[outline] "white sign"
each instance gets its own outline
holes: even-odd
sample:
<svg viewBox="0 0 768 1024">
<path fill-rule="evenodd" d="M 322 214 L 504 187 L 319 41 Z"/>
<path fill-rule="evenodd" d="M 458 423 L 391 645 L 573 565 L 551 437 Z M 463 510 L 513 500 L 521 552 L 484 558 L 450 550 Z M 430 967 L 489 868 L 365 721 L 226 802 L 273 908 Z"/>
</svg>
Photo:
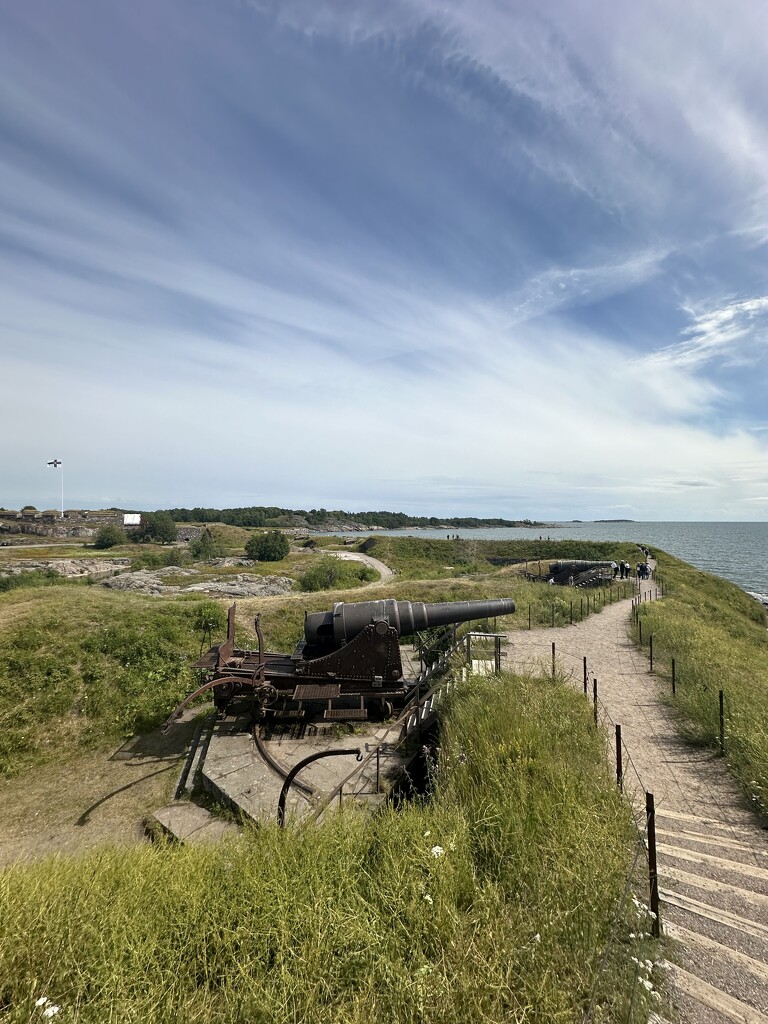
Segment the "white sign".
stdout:
<svg viewBox="0 0 768 1024">
<path fill-rule="evenodd" d="M 141 517 L 140 514 L 123 514 L 123 522 L 125 526 L 130 525 L 140 525 L 141 521 Z"/>
</svg>

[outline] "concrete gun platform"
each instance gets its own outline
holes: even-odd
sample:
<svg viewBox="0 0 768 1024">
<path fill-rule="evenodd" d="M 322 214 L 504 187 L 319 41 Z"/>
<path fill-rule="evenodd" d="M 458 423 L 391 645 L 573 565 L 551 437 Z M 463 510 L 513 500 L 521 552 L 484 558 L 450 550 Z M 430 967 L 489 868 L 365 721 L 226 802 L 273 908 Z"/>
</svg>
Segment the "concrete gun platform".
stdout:
<svg viewBox="0 0 768 1024">
<path fill-rule="evenodd" d="M 320 723 L 258 726 L 255 739 L 251 729 L 249 713 L 244 710 L 216 722 L 201 771 L 202 786 L 224 805 L 256 821 L 275 820 L 280 793 L 287 775 L 295 765 L 310 755 L 357 749 L 364 755 L 382 743 L 387 753 L 387 776 L 406 763 L 405 750 L 393 759 L 393 722 L 369 723 L 352 727 Z M 288 792 L 285 807 L 286 818 L 303 818 L 315 812 L 359 766 L 354 754 L 322 757 L 303 769 Z M 382 772 L 377 784 L 374 760 L 365 770 L 369 776 L 355 785 L 355 801 L 378 805 L 384 798 Z"/>
</svg>

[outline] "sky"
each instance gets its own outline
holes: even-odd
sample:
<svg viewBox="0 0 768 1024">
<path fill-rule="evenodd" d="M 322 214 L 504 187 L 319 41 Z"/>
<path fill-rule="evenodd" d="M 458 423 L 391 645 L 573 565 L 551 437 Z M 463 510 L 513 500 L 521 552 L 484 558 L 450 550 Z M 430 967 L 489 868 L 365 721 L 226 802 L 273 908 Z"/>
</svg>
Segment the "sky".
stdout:
<svg viewBox="0 0 768 1024">
<path fill-rule="evenodd" d="M 767 520 L 768 495 L 768 9 L 755 0 L 595 1 L 383 0 L 6 0 L 0 14 L 0 506 L 51 508 L 68 508 L 268 505 L 517 519 Z"/>
</svg>

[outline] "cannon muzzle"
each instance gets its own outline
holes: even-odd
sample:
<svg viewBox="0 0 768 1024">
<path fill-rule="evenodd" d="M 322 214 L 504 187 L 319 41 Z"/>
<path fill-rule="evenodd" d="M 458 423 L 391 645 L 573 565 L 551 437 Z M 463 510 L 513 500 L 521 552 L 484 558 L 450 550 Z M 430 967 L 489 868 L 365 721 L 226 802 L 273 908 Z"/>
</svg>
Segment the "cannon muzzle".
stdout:
<svg viewBox="0 0 768 1024">
<path fill-rule="evenodd" d="M 339 648 L 353 639 L 369 624 L 381 622 L 395 629 L 400 636 L 407 636 L 427 628 L 510 614 L 516 610 L 513 599 L 502 599 L 482 601 L 448 602 L 429 604 L 389 599 L 384 600 L 346 604 L 340 602 L 335 604 L 332 611 L 306 614 L 304 632 L 307 645 Z"/>
</svg>

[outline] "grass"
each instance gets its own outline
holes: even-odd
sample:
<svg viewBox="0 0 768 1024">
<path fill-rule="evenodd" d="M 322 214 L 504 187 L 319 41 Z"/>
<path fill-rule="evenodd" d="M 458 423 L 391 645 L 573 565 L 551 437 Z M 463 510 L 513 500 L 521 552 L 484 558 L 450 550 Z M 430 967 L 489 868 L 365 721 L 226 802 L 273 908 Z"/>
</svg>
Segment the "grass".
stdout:
<svg viewBox="0 0 768 1024">
<path fill-rule="evenodd" d="M 4 626 L 0 639 L 0 774 L 15 774 L 27 766 L 150 729 L 158 725 L 191 688 L 190 663 L 199 656 L 202 633 L 200 613 L 212 604 L 204 599 L 171 602 L 111 592 L 102 588 L 60 584 L 33 590 L 18 590 L 0 595 L 0 623 Z"/>
<path fill-rule="evenodd" d="M 657 552 L 658 572 L 663 581 L 664 601 L 641 604 L 634 637 L 638 640 L 641 627 L 645 649 L 653 636 L 654 671 L 670 680 L 672 659 L 675 658 L 676 696 L 670 699 L 681 714 L 681 726 L 690 739 L 705 745 L 719 746 L 719 690 L 725 691 L 726 753 L 731 767 L 748 796 L 764 814 L 768 816 L 768 637 L 765 612 L 761 605 L 734 584 L 700 571 L 662 552 Z"/>
<path fill-rule="evenodd" d="M 378 558 L 397 572 L 402 579 L 445 579 L 475 574 L 495 573 L 504 565 L 541 560 L 543 567 L 556 560 L 564 559 L 619 560 L 623 558 L 633 564 L 638 560 L 639 550 L 636 544 L 571 540 L 563 541 L 539 541 L 535 540 L 491 541 L 464 539 L 450 541 L 398 536 L 377 536 L 363 541 L 366 553 Z"/>
<path fill-rule="evenodd" d="M 348 809 L 318 827 L 262 827 L 220 847 L 146 847 L 131 851 L 109 848 L 76 859 L 60 858 L 9 869 L 0 876 L 0 1005 L 7 1024 L 43 1019 L 34 1002 L 44 996 L 62 1008 L 56 1020 L 143 1022 L 355 1024 L 457 1024 L 472 1021 L 554 1024 L 579 1020 L 594 994 L 598 1020 L 625 1020 L 634 991 L 636 1020 L 647 1018 L 646 991 L 637 994 L 634 956 L 644 960 L 643 919 L 621 901 L 636 838 L 607 766 L 602 740 L 590 725 L 588 707 L 564 686 L 508 676 L 496 681 L 475 680 L 456 695 L 449 710 L 432 800 L 371 816 Z"/>
</svg>

